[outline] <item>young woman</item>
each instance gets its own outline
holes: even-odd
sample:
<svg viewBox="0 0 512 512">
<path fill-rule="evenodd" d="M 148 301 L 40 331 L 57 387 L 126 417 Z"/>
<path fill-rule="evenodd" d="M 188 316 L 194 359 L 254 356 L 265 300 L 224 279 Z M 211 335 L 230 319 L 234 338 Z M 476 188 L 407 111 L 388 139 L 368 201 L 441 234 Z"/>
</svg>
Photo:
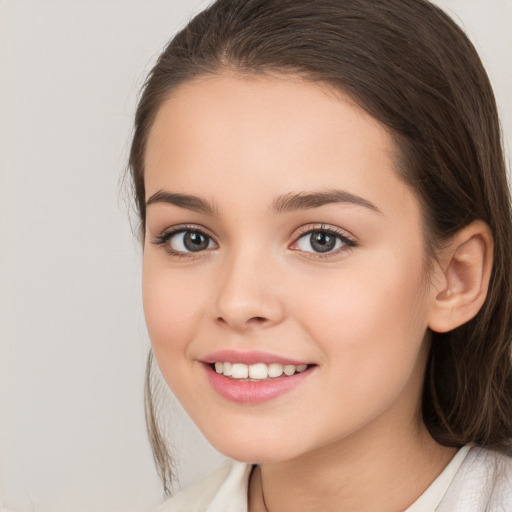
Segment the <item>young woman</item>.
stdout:
<svg viewBox="0 0 512 512">
<path fill-rule="evenodd" d="M 512 373 L 511 369 L 512 237 L 510 202 L 494 96 L 476 51 L 460 29 L 439 9 L 423 0 L 218 0 L 189 23 L 167 46 L 148 78 L 137 111 L 130 163 L 144 241 L 143 289 L 145 313 L 153 350 L 164 379 L 211 444 L 235 461 L 163 504 L 161 511 L 366 511 L 512 511 Z M 148 377 L 148 420 L 155 454 L 166 488 L 170 477 L 168 452 L 158 431 Z"/>
</svg>

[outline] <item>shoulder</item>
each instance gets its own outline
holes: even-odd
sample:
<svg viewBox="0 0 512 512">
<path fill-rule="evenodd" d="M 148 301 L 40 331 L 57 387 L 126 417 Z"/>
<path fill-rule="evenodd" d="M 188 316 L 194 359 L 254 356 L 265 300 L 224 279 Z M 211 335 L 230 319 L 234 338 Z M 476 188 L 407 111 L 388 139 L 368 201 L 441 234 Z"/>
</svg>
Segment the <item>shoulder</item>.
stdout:
<svg viewBox="0 0 512 512">
<path fill-rule="evenodd" d="M 247 493 L 249 477 L 253 466 L 233 461 L 228 461 L 199 482 L 184 489 L 157 508 L 156 512 L 243 512 L 247 510 Z"/>
<path fill-rule="evenodd" d="M 512 457 L 496 451 L 477 447 L 472 447 L 468 453 L 441 503 L 440 512 L 448 511 L 453 512 L 512 512 Z"/>
</svg>

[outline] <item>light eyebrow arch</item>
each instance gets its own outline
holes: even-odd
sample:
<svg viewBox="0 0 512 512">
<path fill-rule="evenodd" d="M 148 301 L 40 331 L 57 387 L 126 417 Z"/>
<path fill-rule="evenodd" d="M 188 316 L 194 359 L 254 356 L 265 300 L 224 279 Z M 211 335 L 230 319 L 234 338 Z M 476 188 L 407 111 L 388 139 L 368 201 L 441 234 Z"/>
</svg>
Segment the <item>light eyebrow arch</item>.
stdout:
<svg viewBox="0 0 512 512">
<path fill-rule="evenodd" d="M 205 213 L 209 215 L 216 216 L 218 211 L 215 205 L 200 197 L 189 194 L 177 193 L 163 190 L 159 190 L 146 201 L 146 208 L 154 204 L 162 203 L 169 204 L 201 213 Z"/>
<path fill-rule="evenodd" d="M 272 208 L 275 212 L 280 213 L 303 209 L 311 209 L 334 203 L 348 203 L 367 208 L 379 214 L 383 215 L 382 211 L 373 203 L 362 197 L 343 190 L 328 190 L 326 191 L 290 193 L 279 196 L 273 201 Z"/>
</svg>

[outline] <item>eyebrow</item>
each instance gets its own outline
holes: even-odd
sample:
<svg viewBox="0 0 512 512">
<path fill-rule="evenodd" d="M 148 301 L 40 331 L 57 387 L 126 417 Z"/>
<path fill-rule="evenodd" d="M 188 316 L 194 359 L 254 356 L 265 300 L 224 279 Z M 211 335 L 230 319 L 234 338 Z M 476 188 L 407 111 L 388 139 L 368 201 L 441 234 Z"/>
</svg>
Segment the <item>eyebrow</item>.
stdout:
<svg viewBox="0 0 512 512">
<path fill-rule="evenodd" d="M 329 191 L 289 193 L 279 196 L 272 202 L 272 210 L 278 213 L 283 213 L 297 210 L 317 208 L 326 205 L 336 203 L 348 203 L 367 208 L 382 215 L 382 211 L 378 207 L 368 200 L 344 190 L 327 190 Z M 204 213 L 214 216 L 218 215 L 218 209 L 215 204 L 197 196 L 160 190 L 151 196 L 146 202 L 146 208 L 152 204 L 163 203 L 170 204 L 197 212 Z"/>
<path fill-rule="evenodd" d="M 382 211 L 378 207 L 368 200 L 344 190 L 327 190 L 329 191 L 291 193 L 280 196 L 273 201 L 273 210 L 279 213 L 303 209 L 311 209 L 334 203 L 348 203 L 367 208 L 382 215 Z"/>
<path fill-rule="evenodd" d="M 147 207 L 153 204 L 162 203 L 170 204 L 197 212 L 204 213 L 214 216 L 218 214 L 218 210 L 215 205 L 206 200 L 193 195 L 180 193 L 176 193 L 160 190 L 151 196 L 146 202 L 146 207 Z"/>
</svg>

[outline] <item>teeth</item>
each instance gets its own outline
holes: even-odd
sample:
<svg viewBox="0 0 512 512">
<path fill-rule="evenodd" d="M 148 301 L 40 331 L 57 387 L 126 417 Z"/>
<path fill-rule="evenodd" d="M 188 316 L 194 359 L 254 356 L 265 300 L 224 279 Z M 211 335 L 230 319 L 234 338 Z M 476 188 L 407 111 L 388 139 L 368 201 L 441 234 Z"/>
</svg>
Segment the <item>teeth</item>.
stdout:
<svg viewBox="0 0 512 512">
<path fill-rule="evenodd" d="M 231 376 L 235 379 L 247 379 L 249 375 L 249 368 L 247 365 L 243 364 L 236 363 L 232 365 L 231 374 Z"/>
<path fill-rule="evenodd" d="M 283 365 L 278 363 L 273 363 L 268 366 L 268 376 L 272 378 L 281 376 L 283 372 Z"/>
<path fill-rule="evenodd" d="M 279 363 L 273 363 L 269 364 L 259 363 L 248 365 L 239 363 L 221 362 L 215 362 L 215 372 L 234 379 L 240 379 L 263 380 L 269 378 L 276 378 L 283 375 L 290 376 L 304 371 L 307 369 L 307 365 L 283 365 Z"/>
<path fill-rule="evenodd" d="M 261 363 L 257 364 L 254 364 L 249 366 L 248 372 L 251 379 L 259 379 L 259 380 L 267 378 L 268 375 L 267 366 L 268 365 Z"/>
<path fill-rule="evenodd" d="M 231 376 L 232 374 L 232 364 L 228 362 L 224 362 L 223 365 L 223 369 L 222 373 L 226 376 Z"/>
<path fill-rule="evenodd" d="M 295 366 L 293 365 L 285 365 L 283 370 L 286 375 L 289 376 L 293 375 L 295 372 Z"/>
</svg>

